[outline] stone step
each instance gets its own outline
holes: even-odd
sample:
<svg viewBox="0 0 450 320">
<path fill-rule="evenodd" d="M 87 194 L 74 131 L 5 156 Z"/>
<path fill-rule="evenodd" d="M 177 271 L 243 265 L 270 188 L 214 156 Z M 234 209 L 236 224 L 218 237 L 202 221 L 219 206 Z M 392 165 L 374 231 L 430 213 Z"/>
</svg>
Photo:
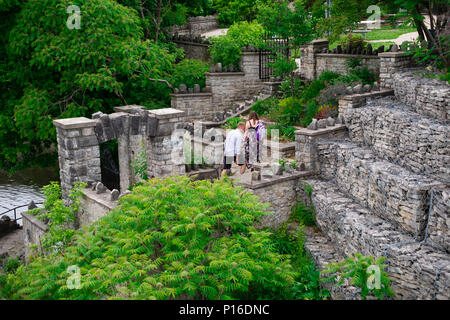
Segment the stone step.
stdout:
<svg viewBox="0 0 450 320">
<path fill-rule="evenodd" d="M 371 150 L 365 147 L 361 147 L 350 141 L 334 140 L 322 140 L 317 142 L 317 149 L 319 160 L 321 177 L 327 180 L 333 180 L 342 192 L 350 196 L 363 206 L 369 208 L 376 215 L 390 222 L 400 231 L 408 233 L 421 242 L 425 237 L 427 225 L 429 218 L 432 190 L 442 187 L 442 183 L 428 177 L 415 174 L 399 166 L 377 158 Z M 438 212 L 434 215 L 433 219 L 445 216 L 445 212 Z"/>
<path fill-rule="evenodd" d="M 361 143 L 373 150 L 374 154 L 393 163 L 400 165 L 417 174 L 431 175 L 444 182 L 450 183 L 450 134 L 449 125 L 444 122 L 423 116 L 411 111 L 403 104 L 390 97 L 368 100 L 366 106 L 361 108 L 348 108 L 344 113 L 345 122 L 349 130 L 349 135 L 352 141 Z"/>
<path fill-rule="evenodd" d="M 340 255 L 346 256 L 360 253 L 365 256 L 386 257 L 387 271 L 392 281 L 391 286 L 396 294 L 396 299 L 450 299 L 450 294 L 448 288 L 450 284 L 450 255 L 446 253 L 433 248 L 425 243 L 418 242 L 412 237 L 407 234 L 400 232 L 391 223 L 376 216 L 355 201 L 339 191 L 337 186 L 332 183 L 318 180 L 306 180 L 305 182 L 314 188 L 311 196 L 316 213 L 316 221 L 322 232 Z"/>
</svg>

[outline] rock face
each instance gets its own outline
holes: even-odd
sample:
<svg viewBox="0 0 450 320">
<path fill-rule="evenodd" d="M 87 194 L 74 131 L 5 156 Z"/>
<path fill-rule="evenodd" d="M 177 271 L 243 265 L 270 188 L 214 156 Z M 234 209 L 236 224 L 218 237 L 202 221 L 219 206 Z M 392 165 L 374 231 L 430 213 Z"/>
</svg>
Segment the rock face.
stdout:
<svg viewBox="0 0 450 320">
<path fill-rule="evenodd" d="M 365 256 L 386 257 L 387 271 L 397 299 L 450 299 L 450 234 L 449 230 L 450 212 L 450 134 L 448 118 L 443 115 L 449 113 L 448 95 L 449 86 L 442 82 L 432 81 L 433 88 L 426 80 L 418 80 L 405 72 L 393 75 L 395 96 L 367 100 L 366 105 L 348 108 L 343 112 L 344 122 L 348 128 L 348 136 L 336 138 L 324 137 L 315 141 L 314 148 L 308 148 L 311 158 L 316 159 L 316 169 L 320 177 L 304 181 L 314 189 L 311 198 L 303 190 L 303 201 L 312 201 L 316 212 L 316 219 L 322 234 L 309 234 L 305 246 L 322 269 L 326 263 L 343 260 L 346 256 L 360 253 Z M 360 299 L 360 290 L 348 284 L 341 288 L 330 288 L 333 299 Z M 401 75 L 406 74 L 406 80 Z"/>
</svg>

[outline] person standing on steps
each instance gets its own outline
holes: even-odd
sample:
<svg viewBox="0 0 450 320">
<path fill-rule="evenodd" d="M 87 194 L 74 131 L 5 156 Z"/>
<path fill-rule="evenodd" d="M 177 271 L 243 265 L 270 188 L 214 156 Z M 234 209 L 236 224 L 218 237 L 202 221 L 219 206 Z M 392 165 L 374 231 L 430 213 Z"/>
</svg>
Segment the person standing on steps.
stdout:
<svg viewBox="0 0 450 320">
<path fill-rule="evenodd" d="M 222 177 L 228 173 L 231 169 L 233 162 L 241 166 L 241 172 L 245 172 L 245 166 L 244 161 L 240 161 L 241 147 L 245 130 L 245 123 L 241 122 L 238 125 L 237 129 L 230 131 L 227 135 L 224 146 L 224 168 L 222 172 Z M 242 166 L 244 170 L 242 171 Z"/>
<path fill-rule="evenodd" d="M 246 168 L 253 170 L 254 164 L 261 162 L 261 157 L 260 153 L 262 148 L 261 144 L 262 144 L 265 134 L 265 128 L 263 122 L 259 118 L 255 111 L 251 111 L 249 115 L 248 121 L 246 122 L 244 138 L 245 146 L 245 156 L 246 164 L 241 169 L 241 174 L 243 174 Z"/>
</svg>

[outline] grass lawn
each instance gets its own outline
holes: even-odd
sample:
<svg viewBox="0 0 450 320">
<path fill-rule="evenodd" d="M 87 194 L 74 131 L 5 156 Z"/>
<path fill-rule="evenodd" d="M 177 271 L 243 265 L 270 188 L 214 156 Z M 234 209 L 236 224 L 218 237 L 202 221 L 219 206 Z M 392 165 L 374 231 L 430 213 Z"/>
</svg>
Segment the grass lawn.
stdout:
<svg viewBox="0 0 450 320">
<path fill-rule="evenodd" d="M 382 29 L 374 30 L 368 33 L 367 34 L 367 41 L 376 40 L 390 40 L 395 39 L 402 35 L 407 33 L 416 32 L 417 30 L 418 29 L 411 27 L 407 27 L 409 28 L 389 29 Z"/>
</svg>

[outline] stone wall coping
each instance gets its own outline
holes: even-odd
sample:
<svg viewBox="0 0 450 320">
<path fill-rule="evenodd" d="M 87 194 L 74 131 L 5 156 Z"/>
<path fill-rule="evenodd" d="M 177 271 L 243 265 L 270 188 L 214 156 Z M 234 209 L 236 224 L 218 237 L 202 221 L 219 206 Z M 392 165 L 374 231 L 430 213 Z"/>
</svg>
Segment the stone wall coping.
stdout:
<svg viewBox="0 0 450 320">
<path fill-rule="evenodd" d="M 94 120 L 83 117 L 78 117 L 80 118 L 71 118 L 65 119 L 53 120 L 53 124 L 57 127 L 65 130 L 76 129 L 86 128 L 91 127 L 95 127 L 96 125 L 96 121 Z"/>
<path fill-rule="evenodd" d="M 110 193 L 108 192 L 102 194 L 98 194 L 94 191 L 89 188 L 86 188 L 82 190 L 82 194 L 92 201 L 93 201 L 105 207 L 110 210 L 111 210 L 117 207 L 118 203 L 117 201 L 112 201 L 107 198 L 110 196 Z"/>
<path fill-rule="evenodd" d="M 378 53 L 379 57 L 384 57 L 388 58 L 393 57 L 402 57 L 400 56 L 406 57 L 411 55 L 412 54 L 407 52 L 401 51 L 397 52 L 390 52 Z"/>
<path fill-rule="evenodd" d="M 148 112 L 150 116 L 159 119 L 168 119 L 172 118 L 181 117 L 185 115 L 185 111 L 178 110 L 173 108 L 165 108 L 167 109 L 163 109 L 149 110 Z"/>
<path fill-rule="evenodd" d="M 41 221 L 35 216 L 31 215 L 27 213 L 22 213 L 22 218 L 28 221 L 32 224 L 39 228 L 42 231 L 46 232 L 48 229 L 48 225 Z"/>
<path fill-rule="evenodd" d="M 272 178 L 268 179 L 263 179 L 260 181 L 253 181 L 252 183 L 248 183 L 239 181 L 236 181 L 236 185 L 245 187 L 246 188 L 254 190 L 261 189 L 270 186 L 289 181 L 293 180 L 312 176 L 314 173 L 311 171 L 298 171 L 291 174 L 286 174 L 286 172 L 284 172 L 282 176 L 273 176 Z"/>
<path fill-rule="evenodd" d="M 144 111 L 148 109 L 147 108 L 143 106 L 133 105 L 127 105 L 129 106 L 124 106 L 116 107 L 115 106 L 114 111 L 119 112 L 129 113 L 133 113 L 137 111 L 144 110 Z"/>
<path fill-rule="evenodd" d="M 172 97 L 181 98 L 187 97 L 185 98 L 200 97 L 211 97 L 212 95 L 212 93 L 208 92 L 204 92 L 200 93 L 188 93 L 184 94 L 180 93 L 176 94 L 174 93 L 169 95 Z"/>
<path fill-rule="evenodd" d="M 380 59 L 380 57 L 376 55 L 371 55 L 353 54 L 346 54 L 328 53 L 316 53 L 315 55 L 319 57 L 329 57 L 346 58 L 350 58 L 356 56 L 359 58 L 364 59 Z"/>
<path fill-rule="evenodd" d="M 314 40 L 309 43 L 310 44 L 315 45 L 329 43 L 329 41 L 327 40 Z"/>
<path fill-rule="evenodd" d="M 268 147 L 270 149 L 278 150 L 284 152 L 284 151 L 288 151 L 296 148 L 296 142 L 289 142 L 285 143 L 281 142 L 279 143 L 278 148 L 271 143 L 267 143 L 272 140 L 264 140 L 263 145 Z"/>
<path fill-rule="evenodd" d="M 355 99 L 373 97 L 379 96 L 383 96 L 394 95 L 394 90 L 392 89 L 382 89 L 379 91 L 369 92 L 361 94 L 356 94 L 344 96 L 339 100 L 343 100 L 348 101 L 352 101 Z"/>
<path fill-rule="evenodd" d="M 207 71 L 206 76 L 218 76 L 216 77 L 225 76 L 245 76 L 245 73 L 243 72 L 216 72 L 212 73 Z"/>
<path fill-rule="evenodd" d="M 295 131 L 295 135 L 313 136 L 317 136 L 324 135 L 329 133 L 338 131 L 345 130 L 347 129 L 346 125 L 342 124 L 343 125 L 336 125 L 334 126 L 316 130 L 312 130 L 305 128 Z"/>
<path fill-rule="evenodd" d="M 259 51 L 253 51 L 249 50 L 251 51 L 242 51 L 242 55 L 259 55 Z"/>
</svg>

